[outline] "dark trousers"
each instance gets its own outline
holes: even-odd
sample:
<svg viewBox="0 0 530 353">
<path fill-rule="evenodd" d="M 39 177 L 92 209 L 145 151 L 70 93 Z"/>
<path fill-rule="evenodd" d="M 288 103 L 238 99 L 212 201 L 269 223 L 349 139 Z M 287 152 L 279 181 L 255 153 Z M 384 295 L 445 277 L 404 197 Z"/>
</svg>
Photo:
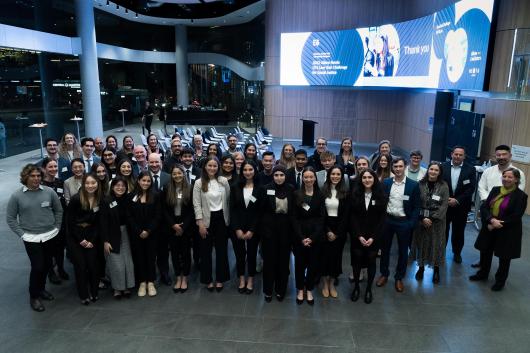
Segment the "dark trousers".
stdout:
<svg viewBox="0 0 530 353">
<path fill-rule="evenodd" d="M 343 250 L 345 243 L 346 237 L 340 237 L 332 241 L 324 240 L 322 244 L 321 263 L 321 276 L 329 276 L 335 278 L 339 276 L 342 272 L 342 256 Z"/>
<path fill-rule="evenodd" d="M 299 243 L 294 246 L 295 264 L 295 281 L 297 290 L 303 290 L 304 288 L 309 291 L 313 290 L 319 266 L 320 248 L 320 244 L 313 243 L 310 247 L 306 247 Z"/>
<path fill-rule="evenodd" d="M 389 276 L 389 262 L 390 252 L 394 235 L 396 234 L 398 242 L 398 262 L 396 267 L 395 276 L 394 275 L 395 280 L 402 280 L 406 273 L 408 257 L 408 251 L 411 240 L 411 235 L 412 231 L 407 220 L 405 219 L 401 220 L 388 217 L 385 223 L 382 236 L 381 249 L 382 250 L 380 262 L 380 271 L 382 276 L 387 277 Z"/>
<path fill-rule="evenodd" d="M 507 258 L 499 258 L 499 266 L 497 271 L 495 275 L 496 282 L 499 283 L 504 284 L 508 277 L 511 261 L 511 259 Z M 480 251 L 480 261 L 481 267 L 478 273 L 481 276 L 488 277 L 491 267 L 493 255 L 493 250 L 489 251 Z"/>
<path fill-rule="evenodd" d="M 139 236 L 135 236 L 132 245 L 133 258 L 136 276 L 136 280 L 138 283 L 147 282 L 154 282 L 156 278 L 156 239 L 155 234 L 151 234 L 145 239 L 141 239 Z"/>
<path fill-rule="evenodd" d="M 465 229 L 467 222 L 467 217 L 468 213 L 467 210 L 461 207 L 457 206 L 458 207 L 448 207 L 446 217 L 446 245 L 449 240 L 449 227 L 452 223 L 451 236 L 451 241 L 453 254 L 460 255 L 462 250 L 464 246 L 464 238 Z"/>
<path fill-rule="evenodd" d="M 216 262 L 215 270 L 216 274 L 215 279 L 218 283 L 226 282 L 230 277 L 227 249 L 228 237 L 228 229 L 226 225 L 222 211 L 211 212 L 211 213 L 207 236 L 203 240 L 201 237 L 201 252 L 200 275 L 201 283 L 208 284 L 213 282 L 212 269 L 212 251 L 215 247 L 215 258 Z"/>
<path fill-rule="evenodd" d="M 148 133 L 148 136 L 151 132 L 151 125 L 153 120 L 153 116 L 146 116 L 145 119 L 145 127 Z"/>
<path fill-rule="evenodd" d="M 169 273 L 169 235 L 167 229 L 157 229 L 156 233 L 158 235 L 156 241 L 157 245 L 156 256 L 156 263 L 159 271 L 161 275 Z M 173 238 L 174 234 L 171 235 Z"/>
<path fill-rule="evenodd" d="M 375 277 L 376 269 L 376 261 L 378 249 L 374 247 L 361 248 L 351 247 L 351 259 L 353 270 L 353 274 L 355 285 L 357 286 L 359 285 L 360 273 L 363 265 L 367 267 L 367 272 L 368 276 L 367 281 L 367 289 L 371 289 L 372 284 Z"/>
<path fill-rule="evenodd" d="M 232 244 L 234 250 L 236 261 L 236 266 L 237 276 L 245 276 L 245 269 L 247 266 L 248 276 L 250 277 L 254 277 L 256 273 L 256 261 L 259 241 L 259 237 L 255 232 L 253 237 L 247 240 L 238 239 L 235 233 L 231 231 L 230 233 Z M 242 230 L 245 232 L 247 230 Z"/>
<path fill-rule="evenodd" d="M 37 243 L 24 241 L 24 245 L 28 256 L 29 257 L 31 266 L 29 282 L 29 287 L 30 297 L 33 299 L 37 299 L 45 288 L 46 278 L 48 272 L 52 264 L 51 258 L 56 246 L 54 238 L 53 238 L 45 242 L 41 242 Z"/>
<path fill-rule="evenodd" d="M 190 272 L 191 262 L 191 247 L 190 234 L 184 233 L 180 237 L 173 234 L 169 234 L 169 244 L 170 248 L 173 267 L 176 276 L 188 276 Z"/>
<path fill-rule="evenodd" d="M 65 238 L 65 232 L 62 228 L 56 237 L 53 238 L 53 242 L 54 244 L 52 254 L 52 260 L 59 270 L 64 270 L 64 260 Z M 54 268 L 53 267 L 53 263 L 52 266 L 50 269 Z"/>
<path fill-rule="evenodd" d="M 69 243 L 69 247 L 74 268 L 76 280 L 76 284 L 79 297 L 83 300 L 91 297 L 96 297 L 98 294 L 99 274 L 98 269 L 98 249 L 95 243 L 93 248 L 84 248 L 74 240 Z"/>
<path fill-rule="evenodd" d="M 267 236 L 263 237 L 261 245 L 263 256 L 263 291 L 265 295 L 272 296 L 273 288 L 278 295 L 285 296 L 289 274 L 289 265 L 291 248 L 290 233 L 290 223 L 287 215 L 277 215 L 274 224 L 270 225 L 273 229 Z"/>
</svg>

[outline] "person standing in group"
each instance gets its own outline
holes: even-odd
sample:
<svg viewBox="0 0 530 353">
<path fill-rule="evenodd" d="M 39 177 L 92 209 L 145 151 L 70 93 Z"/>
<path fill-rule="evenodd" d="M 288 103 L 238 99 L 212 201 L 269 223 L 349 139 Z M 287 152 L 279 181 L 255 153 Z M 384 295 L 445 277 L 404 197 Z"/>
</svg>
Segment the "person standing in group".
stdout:
<svg viewBox="0 0 530 353">
<path fill-rule="evenodd" d="M 67 131 L 63 136 L 60 142 L 59 147 L 59 155 L 70 162 L 74 159 L 81 158 L 82 154 L 81 146 L 80 147 L 74 134 Z"/>
<path fill-rule="evenodd" d="M 105 140 L 105 148 L 113 148 L 116 152 L 119 148 L 117 138 L 113 135 L 108 135 Z"/>
<path fill-rule="evenodd" d="M 128 159 L 132 161 L 134 156 L 134 141 L 131 135 L 125 135 L 122 141 L 122 148 L 118 151 L 117 158 L 119 161 L 123 159 Z"/>
<path fill-rule="evenodd" d="M 377 252 L 381 245 L 382 235 L 387 210 L 388 198 L 384 191 L 383 185 L 379 180 L 376 174 L 373 170 L 367 168 L 360 171 L 356 178 L 353 186 L 349 227 L 351 238 L 351 260 L 353 269 L 354 283 L 354 288 L 350 297 L 353 302 L 358 301 L 360 294 L 360 288 L 359 284 L 361 271 L 361 267 L 367 267 L 367 281 L 364 299 L 365 303 L 370 304 L 373 298 L 372 291 L 372 286 L 376 271 L 376 264 Z"/>
<path fill-rule="evenodd" d="M 98 300 L 98 285 L 100 277 L 98 272 L 98 245 L 103 232 L 107 231 L 105 220 L 102 216 L 103 210 L 106 206 L 100 184 L 96 176 L 92 174 L 85 174 L 82 179 L 81 187 L 78 193 L 72 197 L 68 206 L 66 218 L 67 220 L 67 242 L 74 267 L 78 294 L 83 305 L 87 305 Z"/>
<path fill-rule="evenodd" d="M 142 122 L 146 130 L 148 135 L 151 134 L 151 125 L 153 120 L 154 112 L 153 108 L 151 107 L 150 103 L 147 99 L 145 102 L 144 110 L 142 116 Z"/>
<path fill-rule="evenodd" d="M 81 155 L 82 160 L 83 159 L 85 167 L 85 173 L 90 173 L 92 166 L 96 163 L 100 162 L 100 158 L 94 155 L 95 144 L 93 139 L 89 137 L 86 137 L 81 140 L 82 157 Z"/>
<path fill-rule="evenodd" d="M 474 167 L 465 162 L 466 155 L 464 146 L 455 146 L 452 151 L 451 156 L 451 161 L 446 162 L 442 165 L 443 173 L 443 180 L 447 183 L 449 191 L 448 207 L 446 217 L 446 246 L 449 239 L 449 231 L 452 225 L 451 234 L 451 240 L 453 256 L 453 261 L 458 264 L 462 263 L 461 253 L 464 246 L 464 234 L 468 216 L 470 210 L 473 202 L 473 195 L 476 188 L 476 172 Z"/>
<path fill-rule="evenodd" d="M 133 172 L 133 175 L 137 177 L 142 172 L 148 171 L 148 167 L 147 154 L 145 147 L 142 145 L 138 145 L 134 147 Z"/>
<path fill-rule="evenodd" d="M 130 200 L 127 194 L 127 184 L 126 180 L 118 176 L 110 182 L 110 192 L 108 206 L 104 215 L 107 218 L 105 223 L 108 227 L 108 231 L 102 233 L 102 240 L 104 249 L 106 264 L 106 272 L 109 274 L 111 285 L 114 291 L 113 296 L 116 300 L 124 297 L 129 298 L 131 293 L 131 289 L 135 287 L 134 267 L 130 244 L 130 232 L 127 225 L 127 208 Z"/>
<path fill-rule="evenodd" d="M 380 269 L 381 275 L 377 281 L 376 286 L 381 287 L 387 283 L 389 274 L 389 264 L 390 252 L 394 235 L 397 234 L 398 246 L 398 261 L 395 273 L 395 290 L 400 293 L 404 291 L 404 287 L 402 281 L 406 273 L 408 256 L 408 250 L 411 243 L 412 230 L 416 227 L 421 207 L 421 202 L 418 183 L 410 179 L 406 178 L 404 173 L 406 165 L 405 159 L 401 157 L 396 157 L 392 163 L 394 178 L 389 178 L 384 180 L 384 189 L 389 198 L 387 209 L 387 215 L 381 240 L 381 254 Z"/>
<path fill-rule="evenodd" d="M 288 143 L 283 146 L 282 149 L 280 157 L 276 162 L 276 164 L 281 164 L 287 169 L 294 168 L 296 163 L 295 164 L 295 159 L 294 152 L 295 154 L 295 149 L 293 145 Z"/>
<path fill-rule="evenodd" d="M 164 158 L 164 153 L 158 140 L 158 137 L 154 134 L 152 133 L 148 135 L 147 140 L 148 143 L 146 147 L 147 155 L 148 158 L 152 153 L 155 153 L 159 155 L 162 162 L 163 162 Z"/>
<path fill-rule="evenodd" d="M 378 177 L 379 181 L 383 182 L 382 181 L 388 178 L 392 178 L 394 176 L 391 170 L 392 165 L 392 161 L 390 156 L 386 154 L 382 154 L 384 155 L 381 155 L 375 160 L 374 165 L 374 169 Z"/>
<path fill-rule="evenodd" d="M 308 162 L 307 153 L 304 149 L 300 149 L 295 152 L 295 165 L 293 168 L 287 169 L 286 176 L 286 182 L 290 184 L 297 190 L 301 189 L 302 183 L 302 173 Z"/>
<path fill-rule="evenodd" d="M 183 148 L 182 143 L 180 139 L 173 139 L 170 146 L 171 150 L 167 157 L 166 156 L 165 161 L 163 165 L 163 170 L 167 173 L 171 173 L 172 168 L 176 164 L 180 164 L 181 162 Z"/>
<path fill-rule="evenodd" d="M 445 265 L 446 228 L 446 214 L 448 205 L 449 191 L 447 184 L 443 179 L 443 168 L 440 162 L 431 162 L 428 166 L 426 175 L 421 180 L 419 184 L 421 203 L 420 221 L 414 230 L 410 257 L 417 262 L 419 267 L 414 278 L 419 281 L 423 279 L 425 266 L 426 265 L 433 267 L 433 273 L 432 282 L 437 285 L 440 280 L 440 267 Z"/>
<path fill-rule="evenodd" d="M 278 301 L 283 301 L 285 296 L 288 282 L 289 272 L 289 262 L 292 240 L 291 236 L 292 232 L 292 216 L 294 205 L 293 195 L 295 190 L 291 185 L 286 183 L 286 168 L 277 164 L 272 171 L 273 181 L 267 184 L 262 187 L 259 194 L 261 219 L 259 225 L 260 232 L 262 239 L 263 265 L 263 290 L 266 302 L 271 302 L 274 289 Z"/>
<path fill-rule="evenodd" d="M 273 180 L 273 173 L 272 171 L 275 164 L 275 157 L 273 151 L 267 151 L 262 154 L 262 165 L 263 169 L 258 175 L 258 184 L 261 186 L 271 183 Z"/>
<path fill-rule="evenodd" d="M 224 282 L 228 281 L 230 277 L 227 250 L 227 243 L 229 219 L 229 207 L 230 187 L 226 178 L 220 176 L 220 165 L 218 159 L 214 157 L 208 157 L 205 161 L 200 179 L 195 181 L 193 189 L 193 204 L 195 212 L 195 217 L 201 239 L 200 274 L 201 283 L 206 284 L 208 291 L 218 290 L 218 292 L 222 291 Z M 216 267 L 215 285 L 212 274 L 212 251 L 215 246 Z"/>
<path fill-rule="evenodd" d="M 193 222 L 192 187 L 188 181 L 185 174 L 185 168 L 181 165 L 174 165 L 171 173 L 171 177 L 170 181 L 164 189 L 161 198 L 164 217 L 164 227 L 169 229 L 168 239 L 176 281 L 173 287 L 175 293 L 184 293 L 188 288 L 188 277 L 190 272 L 191 262 L 191 241 L 192 233 L 194 229 Z"/>
<path fill-rule="evenodd" d="M 241 169 L 241 166 L 245 160 L 243 153 L 238 151 L 233 154 L 233 156 L 235 164 L 235 170 L 238 177 L 239 177 Z"/>
<path fill-rule="evenodd" d="M 261 171 L 263 166 L 262 166 L 261 162 L 258 157 L 257 148 L 255 144 L 253 143 L 247 143 L 244 147 L 243 151 L 245 159 L 252 162 L 254 162 L 257 167 L 259 173 Z"/>
<path fill-rule="evenodd" d="M 131 231 L 130 235 L 136 276 L 136 279 L 139 284 L 138 293 L 138 297 L 144 297 L 146 294 L 151 297 L 156 296 L 157 292 L 154 283 L 156 279 L 156 254 L 157 250 L 156 246 L 157 238 L 156 230 L 160 219 L 160 206 L 158 193 L 154 190 L 153 181 L 149 172 L 145 171 L 140 173 L 137 180 L 135 189 L 131 195 L 131 201 L 128 207 L 128 221 Z"/>
<path fill-rule="evenodd" d="M 105 197 L 108 196 L 110 189 L 110 177 L 108 174 L 107 168 L 106 168 L 105 164 L 101 162 L 97 162 L 92 165 L 91 170 L 90 172 L 96 176 L 101 185 L 103 194 Z"/>
<path fill-rule="evenodd" d="M 38 166 L 31 164 L 24 166 L 20 174 L 20 181 L 23 186 L 15 191 L 10 197 L 6 209 L 6 221 L 11 230 L 22 239 L 31 265 L 29 283 L 30 305 L 32 309 L 40 313 L 46 309 L 39 299 L 54 300 L 54 296 L 45 289 L 46 277 L 52 265 L 52 256 L 56 249 L 55 239 L 61 228 L 63 209 L 60 201 L 55 191 L 48 187 L 41 185 L 42 172 Z"/>
<path fill-rule="evenodd" d="M 391 145 L 389 140 L 381 140 L 378 146 L 378 151 L 373 153 L 369 158 L 370 167 L 375 171 L 377 166 L 376 167 L 375 161 L 382 155 L 389 155 L 393 160 L 395 157 L 392 153 L 391 149 Z"/>
<path fill-rule="evenodd" d="M 102 138 L 100 137 L 95 137 L 94 140 L 94 155 L 100 158 L 101 160 L 102 156 L 102 152 L 105 147 L 105 143 L 104 143 Z"/>
<path fill-rule="evenodd" d="M 200 168 L 201 164 L 202 166 L 202 161 L 206 158 L 206 154 L 204 150 L 203 149 L 203 139 L 201 134 L 198 133 L 193 136 L 193 142 L 191 150 L 192 152 L 194 167 Z"/>
<path fill-rule="evenodd" d="M 324 137 L 320 137 L 316 139 L 316 147 L 314 153 L 309 157 L 308 161 L 308 165 L 314 168 L 317 172 L 324 169 L 320 159 L 320 154 L 321 156 L 322 152 L 327 151 L 327 141 Z"/>
<path fill-rule="evenodd" d="M 70 160 L 64 158 L 59 155 L 58 150 L 58 141 L 54 138 L 47 138 L 44 143 L 46 151 L 46 157 L 57 162 L 58 166 L 57 167 L 57 174 L 54 176 L 63 181 L 69 178 L 72 174 L 70 168 Z M 39 161 L 36 165 L 41 165 L 43 161 Z"/>
<path fill-rule="evenodd" d="M 311 167 L 306 167 L 302 175 L 303 183 L 302 188 L 294 192 L 293 226 L 294 234 L 293 245 L 293 249 L 295 257 L 295 280 L 297 292 L 296 301 L 299 306 L 304 302 L 304 291 L 306 291 L 306 298 L 309 305 L 314 305 L 313 289 L 317 275 L 321 251 L 322 242 L 324 237 L 324 220 L 326 209 L 323 197 L 317 185 L 317 179 L 315 170 Z"/>
<path fill-rule="evenodd" d="M 349 137 L 347 137 L 342 139 L 340 148 L 337 160 L 337 164 L 343 168 L 345 175 L 346 173 L 349 177 L 355 175 L 355 158 L 356 160 L 355 153 L 353 147 L 353 140 Z"/>
<path fill-rule="evenodd" d="M 85 172 L 85 166 L 83 160 L 80 158 L 76 158 L 71 161 L 71 168 L 73 175 L 64 182 L 64 195 L 66 204 L 68 205 L 72 197 L 77 194 L 82 185 L 82 179 Z"/>
<path fill-rule="evenodd" d="M 66 202 L 64 196 L 64 182 L 56 176 L 58 172 L 58 163 L 56 160 L 45 157 L 42 162 L 41 167 L 43 171 L 43 176 L 41 180 L 41 184 L 49 187 L 55 191 L 60 200 L 63 212 L 63 218 L 61 224 L 61 228 L 55 239 L 55 250 L 52 255 L 52 259 L 54 262 L 48 274 L 48 278 L 52 284 L 60 284 L 62 280 L 68 280 L 69 276 L 64 269 L 64 251 L 66 243 L 65 242 L 65 224 L 64 219 L 66 207 Z M 55 271 L 54 266 L 57 266 L 57 272 Z"/>
<path fill-rule="evenodd" d="M 406 177 L 418 182 L 422 180 L 427 171 L 424 167 L 421 166 L 421 162 L 423 158 L 423 153 L 419 150 L 414 150 L 410 152 L 409 159 L 409 165 L 406 167 L 405 172 Z"/>
<path fill-rule="evenodd" d="M 117 174 L 117 159 L 116 150 L 112 147 L 110 147 L 106 146 L 102 153 L 102 161 L 106 168 L 110 179 L 114 179 Z"/>
<path fill-rule="evenodd" d="M 346 239 L 346 233 L 348 218 L 348 201 L 349 187 L 347 186 L 344 178 L 345 174 L 343 168 L 337 165 L 332 167 L 328 171 L 328 175 L 322 189 L 322 193 L 325 201 L 325 237 L 322 244 L 322 254 L 321 273 L 323 280 L 322 295 L 326 297 L 330 296 L 336 298 L 338 294 L 333 281 L 342 273 L 342 254 Z"/>
<path fill-rule="evenodd" d="M 242 294 L 244 293 L 249 294 L 253 293 L 254 284 L 253 280 L 256 274 L 256 260 L 259 241 L 259 235 L 257 232 L 257 226 L 260 216 L 258 206 L 258 201 L 259 189 L 256 183 L 258 173 L 256 165 L 252 162 L 244 161 L 241 167 L 239 181 L 231 186 L 230 205 L 231 223 L 230 221 L 232 242 L 236 259 L 236 269 L 239 280 L 238 292 Z M 245 269 L 247 268 L 248 279 L 245 281 Z"/>
<path fill-rule="evenodd" d="M 519 189 L 522 176 L 520 170 L 509 167 L 502 172 L 502 186 L 495 186 L 481 206 L 481 213 L 482 227 L 475 243 L 475 248 L 480 251 L 480 270 L 468 278 L 472 281 L 486 281 L 489 275 L 493 254 L 499 258 L 499 266 L 495 276 L 495 284 L 490 288 L 494 291 L 499 291 L 503 289 L 507 280 L 512 259 L 520 258 L 522 242 L 522 218 L 527 206 L 528 195 Z"/>
<path fill-rule="evenodd" d="M 222 156 L 220 163 L 221 165 L 221 170 L 220 175 L 227 179 L 229 183 L 229 185 L 232 185 L 238 182 L 238 177 L 235 166 L 235 161 L 233 155 L 229 153 Z"/>
</svg>

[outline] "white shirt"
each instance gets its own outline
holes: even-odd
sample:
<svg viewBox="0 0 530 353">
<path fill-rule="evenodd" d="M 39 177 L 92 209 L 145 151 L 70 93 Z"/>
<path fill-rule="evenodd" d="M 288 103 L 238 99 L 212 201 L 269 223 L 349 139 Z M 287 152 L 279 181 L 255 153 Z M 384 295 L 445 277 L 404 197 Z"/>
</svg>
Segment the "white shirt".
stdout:
<svg viewBox="0 0 530 353">
<path fill-rule="evenodd" d="M 372 195 L 372 193 L 370 192 L 366 193 L 365 194 L 365 205 L 367 211 L 368 209 Z"/>
<path fill-rule="evenodd" d="M 252 197 L 253 188 L 248 188 L 244 187 L 243 190 L 243 195 L 246 208 L 247 207 L 248 207 L 250 201 L 251 195 Z"/>
<path fill-rule="evenodd" d="M 26 242 L 30 242 L 35 243 L 45 242 L 55 237 L 59 232 L 60 231 L 56 228 L 53 229 L 47 232 L 39 234 L 25 233 L 22 236 L 22 240 Z"/>
<path fill-rule="evenodd" d="M 337 197 L 337 192 L 333 185 L 331 191 L 331 197 L 329 197 L 325 199 L 325 204 L 327 212 L 327 215 L 331 217 L 337 217 L 338 215 L 339 201 Z"/>
<path fill-rule="evenodd" d="M 402 182 L 397 182 L 393 178 L 393 183 L 391 187 L 387 209 L 387 214 L 397 217 L 404 217 L 406 216 L 403 205 L 403 199 L 406 179 L 404 178 Z"/>
<path fill-rule="evenodd" d="M 222 210 L 223 202 L 222 203 L 224 188 L 214 179 L 210 179 L 208 186 L 208 192 L 205 193 L 205 196 L 208 202 L 209 207 L 211 212 L 219 211 Z"/>
<path fill-rule="evenodd" d="M 94 163 L 93 158 L 92 156 L 88 157 L 84 156 L 82 157 L 85 165 L 85 172 L 88 173 L 90 172 L 91 168 Z"/>
<path fill-rule="evenodd" d="M 458 165 L 454 165 L 452 161 L 451 163 L 451 181 L 453 193 L 454 193 L 457 187 L 458 181 L 460 176 L 462 165 L 463 164 Z"/>
<path fill-rule="evenodd" d="M 502 173 L 499 169 L 497 165 L 485 169 L 478 184 L 478 190 L 480 197 L 481 201 L 486 200 L 493 187 L 502 186 Z M 525 177 L 524 172 L 517 168 L 510 163 L 509 168 L 513 168 L 519 170 L 521 177 L 520 181 L 519 188 L 524 191 L 525 185 Z"/>
<path fill-rule="evenodd" d="M 157 173 L 155 173 L 151 171 L 152 172 L 150 172 L 153 179 L 153 188 L 154 186 L 156 190 L 161 190 L 161 171 L 160 171 Z M 156 178 L 154 177 L 157 176 Z"/>
</svg>

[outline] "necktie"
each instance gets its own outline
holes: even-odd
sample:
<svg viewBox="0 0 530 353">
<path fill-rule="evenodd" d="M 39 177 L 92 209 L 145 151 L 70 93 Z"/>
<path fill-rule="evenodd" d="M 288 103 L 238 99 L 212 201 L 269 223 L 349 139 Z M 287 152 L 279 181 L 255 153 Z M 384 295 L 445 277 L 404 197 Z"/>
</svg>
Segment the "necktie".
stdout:
<svg viewBox="0 0 530 353">
<path fill-rule="evenodd" d="M 301 188 L 301 172 L 299 172 L 297 173 L 296 184 L 296 188 L 299 189 Z"/>
<path fill-rule="evenodd" d="M 92 165 L 92 163 L 90 159 L 86 159 L 87 167 L 87 173 L 89 173 L 91 169 Z"/>
<path fill-rule="evenodd" d="M 191 183 L 190 176 L 190 170 L 186 170 L 186 175 L 188 183 Z"/>
<path fill-rule="evenodd" d="M 159 191 L 159 185 L 158 180 L 159 176 L 155 174 L 154 176 L 153 174 L 154 179 L 155 189 L 157 191 Z"/>
</svg>

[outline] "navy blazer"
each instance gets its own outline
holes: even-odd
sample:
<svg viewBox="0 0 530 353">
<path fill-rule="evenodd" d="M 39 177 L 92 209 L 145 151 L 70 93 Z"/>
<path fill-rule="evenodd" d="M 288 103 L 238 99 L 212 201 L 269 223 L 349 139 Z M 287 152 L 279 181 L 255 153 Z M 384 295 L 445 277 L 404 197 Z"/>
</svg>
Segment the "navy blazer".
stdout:
<svg viewBox="0 0 530 353">
<path fill-rule="evenodd" d="M 460 206 L 468 210 L 471 208 L 473 194 L 476 188 L 476 171 L 474 167 L 468 164 L 463 163 L 460 174 L 457 184 L 456 190 L 452 190 L 451 169 L 451 161 L 443 163 L 443 179 L 447 184 L 449 188 L 449 197 L 456 198 Z"/>
<path fill-rule="evenodd" d="M 408 196 L 408 200 L 403 200 L 403 205 L 406 216 L 410 225 L 411 229 L 415 227 L 418 221 L 421 209 L 421 200 L 419 187 L 419 183 L 407 177 L 406 178 L 404 194 Z M 383 181 L 384 185 L 385 192 L 389 197 L 393 182 L 393 178 L 387 178 Z"/>
</svg>

